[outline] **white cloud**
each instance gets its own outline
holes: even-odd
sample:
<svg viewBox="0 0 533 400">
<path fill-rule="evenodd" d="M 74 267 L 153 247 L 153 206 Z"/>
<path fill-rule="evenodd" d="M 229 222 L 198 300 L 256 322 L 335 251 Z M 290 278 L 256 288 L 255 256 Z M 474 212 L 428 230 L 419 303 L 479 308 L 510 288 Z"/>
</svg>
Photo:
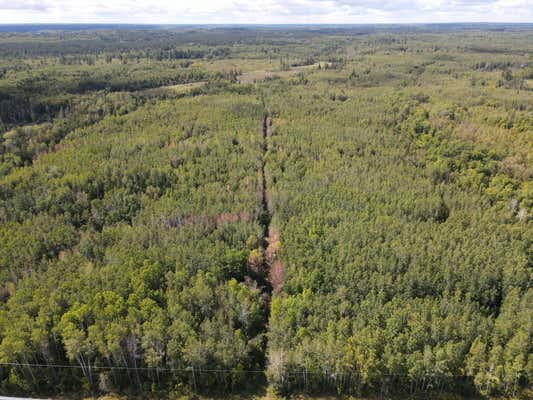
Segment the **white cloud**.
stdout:
<svg viewBox="0 0 533 400">
<path fill-rule="evenodd" d="M 533 0 L 254 0 L 135 0 L 99 0 L 95 1 L 67 0 L 0 0 L 0 23 L 157 23 L 180 24 L 203 23 L 297 23 L 368 23 L 391 22 L 475 22 L 479 21 L 500 22 L 533 22 Z"/>
</svg>

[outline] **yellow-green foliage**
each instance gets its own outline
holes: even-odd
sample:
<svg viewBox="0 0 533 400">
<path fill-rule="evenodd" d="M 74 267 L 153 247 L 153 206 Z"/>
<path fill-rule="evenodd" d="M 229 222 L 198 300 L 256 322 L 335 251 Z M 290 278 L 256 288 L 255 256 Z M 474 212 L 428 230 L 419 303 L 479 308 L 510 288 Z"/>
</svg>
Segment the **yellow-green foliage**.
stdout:
<svg viewBox="0 0 533 400">
<path fill-rule="evenodd" d="M 269 385 L 267 397 L 303 393 L 367 396 L 435 396 L 439 393 L 512 397 L 520 395 L 533 381 L 532 335 L 533 149 L 532 32 L 526 28 L 502 32 L 440 29 L 348 27 L 321 31 L 284 29 L 71 33 L 64 36 L 0 35 L 0 364 L 0 392 L 66 393 L 84 391 L 145 393 L 153 397 L 257 392 L 259 387 Z M 263 271 L 275 266 L 276 282 Z"/>
</svg>

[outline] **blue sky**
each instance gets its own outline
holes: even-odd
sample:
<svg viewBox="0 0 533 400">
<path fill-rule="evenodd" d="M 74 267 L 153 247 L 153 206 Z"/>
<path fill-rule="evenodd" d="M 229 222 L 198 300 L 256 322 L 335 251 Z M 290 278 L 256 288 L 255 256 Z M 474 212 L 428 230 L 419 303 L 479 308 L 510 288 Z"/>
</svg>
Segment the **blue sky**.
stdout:
<svg viewBox="0 0 533 400">
<path fill-rule="evenodd" d="M 429 22 L 533 22 L 533 0 L 254 0 L 83 0 L 0 0 L 0 23 L 165 23 L 174 24 L 209 23 L 257 23 L 273 24 L 296 23 L 406 23 Z"/>
</svg>

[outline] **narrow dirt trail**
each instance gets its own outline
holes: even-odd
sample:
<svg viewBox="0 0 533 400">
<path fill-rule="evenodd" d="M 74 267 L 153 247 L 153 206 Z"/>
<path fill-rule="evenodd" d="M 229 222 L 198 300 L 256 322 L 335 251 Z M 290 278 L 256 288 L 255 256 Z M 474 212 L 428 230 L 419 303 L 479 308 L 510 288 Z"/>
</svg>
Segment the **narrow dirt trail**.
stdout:
<svg viewBox="0 0 533 400">
<path fill-rule="evenodd" d="M 284 270 L 281 262 L 278 258 L 278 254 L 277 254 L 281 247 L 281 243 L 277 232 L 274 227 L 270 226 L 268 238 L 268 245 L 265 251 L 265 261 L 268 266 L 268 273 L 267 280 L 271 285 L 273 293 L 276 294 L 280 293 L 284 283 Z"/>
<path fill-rule="evenodd" d="M 260 161 L 259 178 L 260 199 L 261 207 L 261 212 L 260 221 L 263 231 L 263 242 L 267 237 L 271 219 L 270 211 L 268 205 L 268 191 L 265 173 L 265 158 L 268 151 L 268 137 L 270 132 L 271 122 L 271 117 L 267 114 L 263 117 L 261 133 L 262 131 L 262 152 Z M 264 242 L 262 247 L 266 248 L 266 244 Z"/>
<path fill-rule="evenodd" d="M 272 136 L 272 119 L 267 112 L 262 120 L 262 136 L 263 140 L 262 147 L 262 155 L 260 165 L 259 179 L 261 208 L 261 223 L 263 231 L 263 262 L 262 271 L 268 287 L 269 297 L 274 293 L 279 293 L 283 287 L 284 269 L 278 257 L 278 253 L 281 248 L 281 244 L 278 232 L 271 223 L 272 218 L 271 211 L 272 207 L 270 207 L 268 186 L 265 174 L 265 160 L 270 144 L 270 140 Z"/>
</svg>

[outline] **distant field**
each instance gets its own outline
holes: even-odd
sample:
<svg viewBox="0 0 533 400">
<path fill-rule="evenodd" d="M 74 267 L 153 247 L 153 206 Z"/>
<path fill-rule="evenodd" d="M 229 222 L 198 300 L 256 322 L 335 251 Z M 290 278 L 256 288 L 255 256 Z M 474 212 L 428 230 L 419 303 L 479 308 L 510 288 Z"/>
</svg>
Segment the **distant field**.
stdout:
<svg viewBox="0 0 533 400">
<path fill-rule="evenodd" d="M 184 93 L 192 89 L 200 87 L 208 83 L 207 82 L 197 82 L 182 84 L 162 86 L 160 87 L 142 90 L 137 93 L 145 95 L 156 95 L 173 94 L 177 94 Z"/>
<path fill-rule="evenodd" d="M 319 64 L 317 64 L 306 66 L 292 67 L 286 70 L 261 70 L 246 72 L 239 76 L 239 82 L 244 84 L 256 82 L 275 77 L 286 78 L 312 69 L 316 69 Z"/>
</svg>

